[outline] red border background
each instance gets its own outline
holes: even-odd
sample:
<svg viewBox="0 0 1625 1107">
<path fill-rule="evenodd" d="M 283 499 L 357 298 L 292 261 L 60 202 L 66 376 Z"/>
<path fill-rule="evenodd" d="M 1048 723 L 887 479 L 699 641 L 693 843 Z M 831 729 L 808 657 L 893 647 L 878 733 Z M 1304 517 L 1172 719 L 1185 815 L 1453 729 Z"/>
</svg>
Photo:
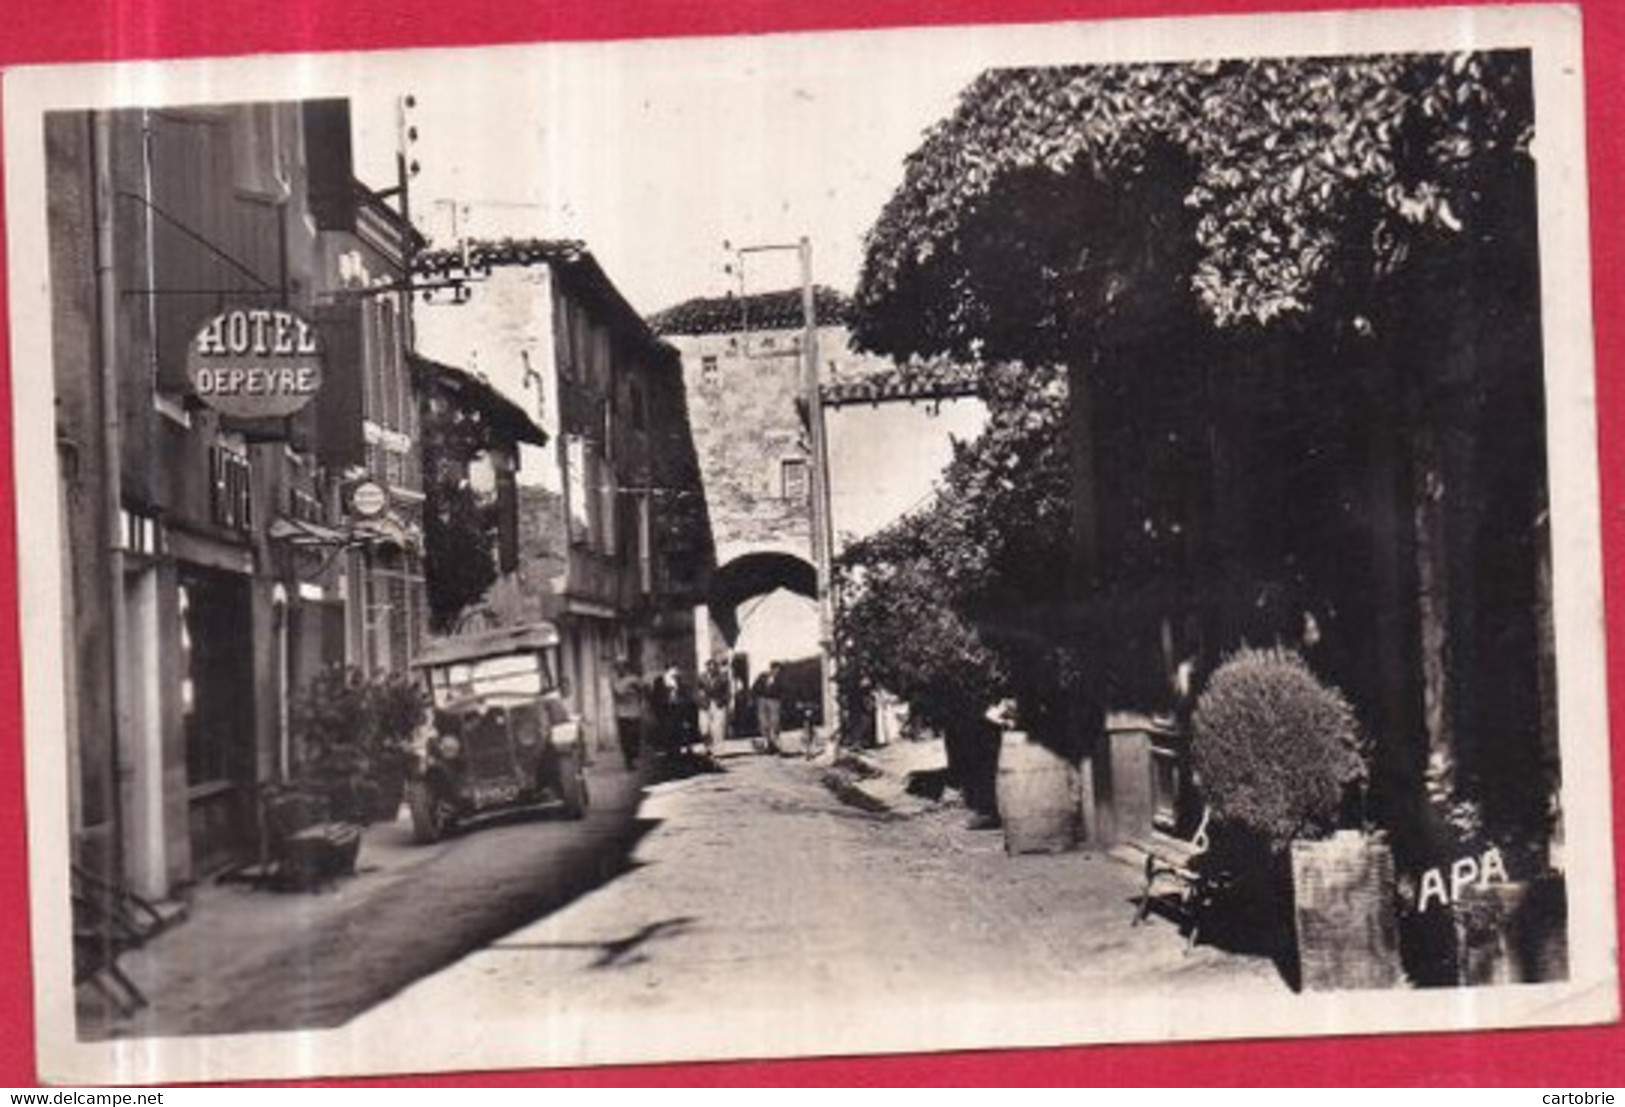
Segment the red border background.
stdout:
<svg viewBox="0 0 1625 1107">
<path fill-rule="evenodd" d="M 0 33 L 0 65 L 289 52 L 992 22 L 1425 6 L 1425 0 L 853 0 L 795 5 L 756 0 L 295 0 L 24 0 Z M 1561 1089 L 1625 1085 L 1625 1025 L 1569 1030 L 1062 1049 L 896 1057 L 436 1075 L 350 1082 L 376 1086 L 1099 1085 L 1527 1085 Z M 1625 447 L 1625 397 L 1616 378 L 1625 343 L 1625 223 L 1613 198 L 1625 164 L 1625 2 L 1578 0 L 1584 17 L 1604 550 L 1610 641 L 1625 635 L 1619 590 L 1625 586 L 1625 517 L 1619 502 Z M 36 1084 L 28 933 L 13 480 L 28 477 L 29 460 L 12 457 L 6 417 L 0 423 L 0 620 L 0 903 L 0 979 L 13 985 L 0 993 L 0 1086 Z M 1610 664 L 1611 730 L 1617 736 L 1625 699 L 1625 670 Z M 1625 751 L 1613 749 L 1614 811 L 1625 812 Z M 9 367 L 9 332 L 0 311 L 0 363 Z M 0 376 L 0 412 L 10 412 L 10 371 Z M 1625 819 L 1615 818 L 1615 857 L 1625 857 Z M 0 265 L 0 306 L 6 302 Z"/>
</svg>

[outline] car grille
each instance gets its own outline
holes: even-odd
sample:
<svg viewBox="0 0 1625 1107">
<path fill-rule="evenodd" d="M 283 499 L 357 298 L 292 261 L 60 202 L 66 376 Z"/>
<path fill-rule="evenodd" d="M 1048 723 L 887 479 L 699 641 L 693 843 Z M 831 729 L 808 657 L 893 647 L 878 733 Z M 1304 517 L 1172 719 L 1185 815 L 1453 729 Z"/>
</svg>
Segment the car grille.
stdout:
<svg viewBox="0 0 1625 1107">
<path fill-rule="evenodd" d="M 527 704 L 511 708 L 508 713 L 508 720 L 514 740 L 523 748 L 531 746 L 540 740 L 543 734 L 543 725 L 539 705 Z"/>
<path fill-rule="evenodd" d="M 465 772 L 472 777 L 482 779 L 513 776 L 517 771 L 510 744 L 506 714 L 499 708 L 486 711 L 477 717 L 465 719 L 461 735 L 464 746 Z"/>
</svg>

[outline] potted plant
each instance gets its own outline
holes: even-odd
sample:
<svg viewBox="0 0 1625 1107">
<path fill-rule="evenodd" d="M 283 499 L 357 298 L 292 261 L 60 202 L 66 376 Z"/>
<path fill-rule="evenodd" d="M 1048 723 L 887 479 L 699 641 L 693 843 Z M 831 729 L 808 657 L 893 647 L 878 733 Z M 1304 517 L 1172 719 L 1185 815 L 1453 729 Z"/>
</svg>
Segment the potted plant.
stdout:
<svg viewBox="0 0 1625 1107">
<path fill-rule="evenodd" d="M 368 687 L 368 709 L 371 719 L 370 777 L 375 789 L 373 816 L 378 821 L 389 821 L 395 817 L 402 801 L 411 757 L 412 736 L 423 718 L 426 708 L 423 692 L 418 683 L 405 674 L 391 673 L 373 680 Z"/>
<path fill-rule="evenodd" d="M 1193 714 L 1192 760 L 1211 814 L 1212 863 L 1226 867 L 1257 936 L 1283 955 L 1295 944 L 1299 976 L 1305 988 L 1369 986 L 1394 983 L 1398 978 L 1397 927 L 1393 911 L 1394 864 L 1385 843 L 1359 829 L 1344 829 L 1364 816 L 1350 814 L 1368 779 L 1357 722 L 1347 698 L 1318 679 L 1299 655 L 1289 650 L 1244 648 L 1229 657 L 1213 674 Z"/>
<path fill-rule="evenodd" d="M 292 704 L 292 728 L 297 741 L 296 777 L 298 785 L 325 796 L 334 815 L 365 822 L 395 818 L 402 797 L 411 736 L 425 709 L 417 685 L 401 673 L 369 678 L 356 669 L 329 665 L 306 686 Z"/>
</svg>

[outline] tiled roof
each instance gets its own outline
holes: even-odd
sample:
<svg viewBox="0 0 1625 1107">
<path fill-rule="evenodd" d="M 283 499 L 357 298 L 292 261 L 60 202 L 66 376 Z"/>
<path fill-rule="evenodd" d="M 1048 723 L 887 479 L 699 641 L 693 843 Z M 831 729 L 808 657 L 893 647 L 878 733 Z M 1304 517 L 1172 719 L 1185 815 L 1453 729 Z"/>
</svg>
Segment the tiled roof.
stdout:
<svg viewBox="0 0 1625 1107">
<path fill-rule="evenodd" d="M 549 441 L 545 431 L 534 423 L 524 409 L 504 396 L 486 381 L 462 370 L 413 353 L 407 357 L 419 379 L 436 382 L 469 408 L 483 412 L 504 435 L 514 441 L 541 446 Z"/>
<path fill-rule="evenodd" d="M 521 239 L 506 238 L 498 240 L 471 239 L 458 246 L 429 249 L 421 252 L 415 260 L 419 271 L 427 273 L 442 273 L 461 269 L 484 270 L 496 265 L 516 265 L 549 263 L 576 264 L 591 256 L 584 243 L 578 240 L 552 239 Z"/>
<path fill-rule="evenodd" d="M 940 400 L 980 395 L 981 372 L 978 366 L 945 361 L 914 362 L 902 367 L 878 371 L 856 379 L 825 384 L 819 390 L 824 404 L 833 407 L 870 403 L 917 400 Z"/>
<path fill-rule="evenodd" d="M 607 276 L 585 244 L 579 240 L 506 238 L 498 240 L 469 240 L 459 246 L 422 251 L 413 261 L 416 276 L 438 281 L 477 283 L 497 267 L 549 265 L 567 287 L 596 304 L 604 321 L 631 338 L 662 346 L 655 334 Z"/>
<path fill-rule="evenodd" d="M 743 332 L 749 330 L 785 330 L 802 327 L 804 321 L 801 289 L 797 287 L 745 296 L 701 297 L 688 300 L 653 315 L 647 320 L 655 332 L 662 335 L 694 335 Z M 850 307 L 847 296 L 825 286 L 814 286 L 816 320 L 823 325 L 845 323 Z"/>
</svg>

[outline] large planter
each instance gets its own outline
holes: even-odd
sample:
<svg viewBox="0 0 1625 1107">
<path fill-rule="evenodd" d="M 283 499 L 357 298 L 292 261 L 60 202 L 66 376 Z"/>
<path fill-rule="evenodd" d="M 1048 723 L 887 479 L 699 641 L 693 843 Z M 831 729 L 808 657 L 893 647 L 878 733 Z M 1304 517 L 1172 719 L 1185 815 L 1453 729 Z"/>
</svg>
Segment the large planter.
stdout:
<svg viewBox="0 0 1625 1107">
<path fill-rule="evenodd" d="M 1024 732 L 1006 731 L 1001 742 L 996 782 L 996 796 L 1007 849 L 1010 854 L 1056 852 L 1073 849 L 1079 840 L 1080 806 L 1077 769 L 1068 761 L 1042 745 L 1032 742 Z"/>
<path fill-rule="evenodd" d="M 1307 991 L 1390 988 L 1402 982 L 1395 894 L 1395 873 L 1392 853 L 1381 839 L 1345 830 L 1324 841 L 1294 841 L 1291 846 L 1294 927 L 1302 988 Z"/>
</svg>

